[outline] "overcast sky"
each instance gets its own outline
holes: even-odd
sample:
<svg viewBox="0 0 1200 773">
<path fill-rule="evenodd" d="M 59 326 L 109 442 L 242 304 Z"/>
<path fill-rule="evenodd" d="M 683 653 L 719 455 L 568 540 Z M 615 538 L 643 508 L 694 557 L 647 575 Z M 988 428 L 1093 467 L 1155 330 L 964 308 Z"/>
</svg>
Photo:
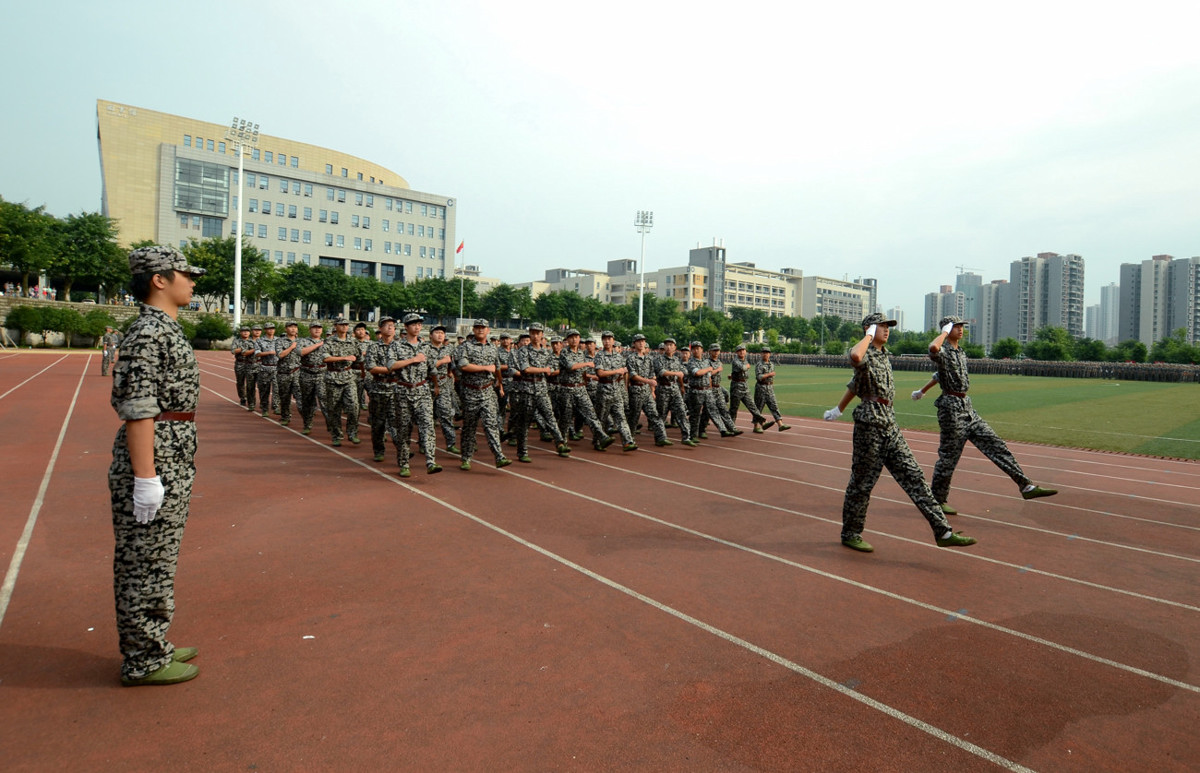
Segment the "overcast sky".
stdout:
<svg viewBox="0 0 1200 773">
<path fill-rule="evenodd" d="M 689 248 L 723 239 L 730 260 L 833 277 L 877 277 L 883 307 L 902 306 L 908 327 L 920 327 L 924 294 L 954 282 L 960 264 L 990 280 L 1008 277 L 1010 261 L 1041 252 L 1078 253 L 1086 259 L 1087 303 L 1098 302 L 1100 286 L 1118 281 L 1118 265 L 1159 255 L 1200 256 L 1200 53 L 1195 2 L 1144 2 L 1114 6 L 1086 2 L 730 3 L 609 0 L 605 3 L 360 0 L 356 2 L 7 3 L 0 13 L 0 56 L 9 85 L 0 118 L 0 195 L 59 214 L 99 210 L 101 193 L 94 106 L 98 98 L 224 124 L 235 114 L 258 121 L 264 133 L 333 148 L 380 164 L 405 177 L 414 189 L 456 197 L 466 261 L 510 283 L 539 279 L 553 267 L 604 269 L 607 260 L 639 257 L 636 210 L 653 209 L 655 226 L 645 241 L 648 270 L 685 264 Z"/>
</svg>

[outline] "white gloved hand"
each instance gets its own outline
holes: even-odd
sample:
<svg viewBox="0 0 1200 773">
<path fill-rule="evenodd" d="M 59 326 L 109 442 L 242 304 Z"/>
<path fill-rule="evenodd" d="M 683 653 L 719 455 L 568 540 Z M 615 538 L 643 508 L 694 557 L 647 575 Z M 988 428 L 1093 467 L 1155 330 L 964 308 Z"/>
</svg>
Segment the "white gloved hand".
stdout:
<svg viewBox="0 0 1200 773">
<path fill-rule="evenodd" d="M 948 323 L 942 327 L 942 333 L 947 335 L 952 331 L 954 324 L 952 323 Z"/>
<path fill-rule="evenodd" d="M 824 420 L 829 421 L 835 421 L 842 415 L 842 411 L 836 406 L 823 413 Z"/>
<path fill-rule="evenodd" d="M 920 390 L 913 391 L 911 396 L 913 401 L 917 401 L 923 398 L 924 392 Z"/>
<path fill-rule="evenodd" d="M 865 335 L 873 339 L 875 335 L 877 327 L 877 324 L 873 324 L 868 327 Z"/>
<path fill-rule="evenodd" d="M 141 524 L 148 524 L 154 520 L 162 504 L 165 491 L 159 476 L 151 478 L 134 478 L 133 511 L 136 521 Z"/>
</svg>

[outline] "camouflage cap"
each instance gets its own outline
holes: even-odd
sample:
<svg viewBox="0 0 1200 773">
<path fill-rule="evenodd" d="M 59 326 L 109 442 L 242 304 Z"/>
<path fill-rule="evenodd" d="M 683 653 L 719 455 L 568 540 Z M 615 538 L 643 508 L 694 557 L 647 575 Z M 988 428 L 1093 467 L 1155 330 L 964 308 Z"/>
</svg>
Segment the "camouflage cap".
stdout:
<svg viewBox="0 0 1200 773">
<path fill-rule="evenodd" d="M 583 344 L 584 343 L 595 343 L 595 338 L 590 335 L 582 339 Z"/>
<path fill-rule="evenodd" d="M 690 344 L 690 348 L 703 348 L 702 342 L 698 340 L 693 340 Z"/>
<path fill-rule="evenodd" d="M 274 330 L 276 327 L 275 323 L 269 321 L 269 322 L 263 324 L 263 329 L 270 329 Z"/>
<path fill-rule="evenodd" d="M 262 331 L 264 327 L 260 324 L 256 324 L 252 326 L 251 330 L 255 330 Z"/>
<path fill-rule="evenodd" d="M 551 343 L 562 343 L 563 339 L 559 336 L 555 335 L 551 337 Z"/>
<path fill-rule="evenodd" d="M 866 328 L 872 325 L 886 325 L 890 327 L 896 326 L 897 321 L 893 319 L 886 319 L 884 315 L 880 313 L 874 313 L 866 316 L 862 322 L 862 327 Z"/>
<path fill-rule="evenodd" d="M 664 345 L 668 343 L 675 344 L 677 343 L 675 339 L 672 337 L 668 337 L 663 340 Z"/>
<path fill-rule="evenodd" d="M 323 324 L 318 320 L 314 320 L 309 323 L 309 329 L 311 330 L 315 328 L 323 328 Z"/>
<path fill-rule="evenodd" d="M 173 247 L 165 245 L 159 245 L 139 248 L 129 253 L 128 257 L 131 274 L 151 274 L 170 270 L 177 271 L 194 276 L 203 276 L 207 270 L 195 266 L 189 265 L 184 255 L 178 250 Z"/>
<path fill-rule="evenodd" d="M 568 328 L 564 334 L 564 338 L 574 336 L 579 336 L 580 332 L 576 329 L 572 328 Z"/>
<path fill-rule="evenodd" d="M 609 330 L 604 330 L 601 334 L 601 338 L 615 338 L 613 332 Z"/>
<path fill-rule="evenodd" d="M 380 327 L 381 326 L 386 323 L 390 322 L 394 324 L 396 322 L 395 318 L 389 315 L 384 315 L 386 316 L 381 317 L 378 323 Z"/>
<path fill-rule="evenodd" d="M 473 321 L 473 328 L 484 327 L 490 327 L 490 323 L 486 319 L 478 318 Z"/>
<path fill-rule="evenodd" d="M 533 322 L 528 327 L 528 331 L 537 331 L 541 332 L 544 331 L 544 327 L 541 323 Z"/>
<path fill-rule="evenodd" d="M 747 349 L 746 345 L 744 343 L 740 343 L 735 347 L 734 351 L 742 351 Z"/>
<path fill-rule="evenodd" d="M 768 346 L 765 345 L 761 347 L 760 352 L 763 353 L 771 353 L 772 349 Z"/>
<path fill-rule="evenodd" d="M 298 322 L 295 320 L 288 320 L 284 326 L 285 328 L 290 327 L 298 327 Z"/>
<path fill-rule="evenodd" d="M 429 329 L 430 333 L 437 331 L 446 332 L 446 329 L 444 325 L 438 324 Z"/>
<path fill-rule="evenodd" d="M 345 319 L 344 317 L 339 315 L 333 319 L 333 325 L 349 325 L 349 320 Z"/>
<path fill-rule="evenodd" d="M 943 328 L 948 324 L 954 325 L 961 324 L 965 324 L 963 318 L 953 315 L 942 317 L 938 324 L 939 329 Z"/>
<path fill-rule="evenodd" d="M 632 338 L 632 342 L 636 342 L 640 340 L 644 341 L 647 338 L 642 334 L 637 332 Z"/>
<path fill-rule="evenodd" d="M 506 333 L 501 333 L 499 336 L 499 340 L 511 340 L 511 338 L 510 334 Z"/>
<path fill-rule="evenodd" d="M 709 351 L 720 351 L 721 347 L 719 343 L 714 343 L 709 346 Z"/>
<path fill-rule="evenodd" d="M 416 323 L 423 323 L 423 317 L 417 313 L 409 313 L 403 316 L 402 323 L 405 325 Z"/>
</svg>

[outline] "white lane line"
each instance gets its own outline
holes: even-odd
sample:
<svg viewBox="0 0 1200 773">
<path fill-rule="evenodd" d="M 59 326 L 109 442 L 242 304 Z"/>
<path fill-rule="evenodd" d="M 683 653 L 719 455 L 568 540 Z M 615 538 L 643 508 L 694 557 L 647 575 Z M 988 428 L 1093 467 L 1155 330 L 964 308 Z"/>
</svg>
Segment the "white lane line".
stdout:
<svg viewBox="0 0 1200 773">
<path fill-rule="evenodd" d="M 91 360 L 89 354 L 68 410 L 64 419 L 55 445 L 36 496 L 33 503 L 25 526 L 14 551 L 2 585 L 0 585 L 0 625 L 2 625 L 5 614 L 13 593 L 20 568 L 34 529 L 57 459 L 85 377 Z"/>
<path fill-rule="evenodd" d="M 41 370 L 2 394 L 0 394 L 0 400 L 6 397 L 11 393 L 56 365 L 66 359 L 67 355 L 64 355 Z M 91 355 L 88 355 L 88 361 L 90 364 Z"/>
<path fill-rule="evenodd" d="M 284 429 L 396 485 L 409 490 L 446 509 L 584 576 L 710 634 L 811 680 L 825 687 L 962 750 L 1009 770 L 1033 772 L 1028 768 L 884 703 L 856 691 L 782 656 L 689 615 L 595 572 L 564 557 L 455 506 L 339 450 L 326 446 L 319 441 L 302 435 L 289 427 Z M 205 387 L 209 391 L 230 403 L 234 400 Z"/>
</svg>

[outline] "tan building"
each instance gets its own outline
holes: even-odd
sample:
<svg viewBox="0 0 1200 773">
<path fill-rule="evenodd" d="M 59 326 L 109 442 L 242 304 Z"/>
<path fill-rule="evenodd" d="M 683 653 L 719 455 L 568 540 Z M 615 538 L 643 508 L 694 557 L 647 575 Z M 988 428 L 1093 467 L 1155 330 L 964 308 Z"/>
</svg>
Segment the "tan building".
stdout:
<svg viewBox="0 0 1200 773">
<path fill-rule="evenodd" d="M 503 283 L 501 279 L 494 277 L 488 277 L 482 276 L 480 268 L 476 265 L 467 265 L 460 267 L 455 267 L 453 273 L 454 279 L 464 278 L 469 281 L 475 284 L 477 294 L 482 295 L 493 289 Z"/>
<path fill-rule="evenodd" d="M 102 212 L 116 220 L 123 245 L 144 239 L 181 246 L 191 240 L 231 236 L 237 230 L 279 267 L 299 262 L 337 268 L 351 275 L 372 276 L 384 282 L 408 282 L 428 277 L 446 277 L 453 269 L 456 210 L 451 196 L 413 191 L 402 176 L 377 164 L 341 152 L 261 133 L 244 157 L 243 223 L 237 224 L 238 158 L 226 136 L 229 126 L 177 116 L 103 100 L 97 100 L 98 139 L 103 182 Z"/>
</svg>

